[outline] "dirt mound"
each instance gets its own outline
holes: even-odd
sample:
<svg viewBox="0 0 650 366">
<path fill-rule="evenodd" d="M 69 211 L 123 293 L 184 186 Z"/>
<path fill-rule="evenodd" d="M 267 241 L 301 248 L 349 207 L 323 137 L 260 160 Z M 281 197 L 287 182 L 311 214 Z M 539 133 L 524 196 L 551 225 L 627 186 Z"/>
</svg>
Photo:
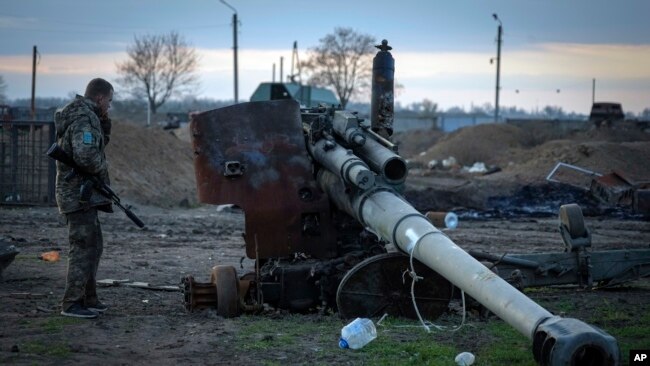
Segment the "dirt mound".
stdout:
<svg viewBox="0 0 650 366">
<path fill-rule="evenodd" d="M 197 203 L 197 195 L 191 145 L 168 132 L 156 127 L 149 128 L 138 126 L 125 122 L 118 121 L 113 123 L 111 140 L 106 149 L 112 186 L 125 201 L 164 207 L 193 205 Z"/>
<path fill-rule="evenodd" d="M 630 123 L 631 124 L 619 124 L 612 128 L 592 128 L 582 131 L 577 132 L 571 136 L 571 139 L 581 141 L 600 141 L 619 142 L 642 141 L 650 141 L 650 135 L 649 131 L 641 129 Z"/>
<path fill-rule="evenodd" d="M 636 181 L 645 181 L 650 180 L 650 153 L 650 142 L 646 141 L 623 142 L 595 141 L 582 142 L 571 140 L 554 140 L 528 150 L 509 150 L 510 161 L 506 162 L 503 157 L 496 162 L 505 167 L 503 176 L 494 176 L 500 179 L 513 178 L 523 182 L 542 181 L 555 166 L 559 162 L 570 164 L 602 174 L 606 174 L 615 171 L 623 173 L 627 177 Z"/>
<path fill-rule="evenodd" d="M 494 164 L 498 156 L 512 148 L 519 148 L 525 145 L 527 138 L 525 131 L 518 127 L 505 124 L 482 124 L 475 126 L 459 129 L 442 138 L 434 145 L 429 148 L 424 155 L 415 157 L 414 160 L 425 164 L 434 159 L 439 160 L 445 159 L 451 156 L 455 157 L 458 163 L 462 165 L 471 165 L 475 162 L 483 162 L 487 164 Z"/>
<path fill-rule="evenodd" d="M 400 155 L 406 158 L 409 158 L 418 156 L 437 143 L 439 139 L 446 134 L 440 130 L 428 129 L 426 130 L 413 130 L 395 133 L 392 137 L 392 141 L 398 145 Z"/>
</svg>

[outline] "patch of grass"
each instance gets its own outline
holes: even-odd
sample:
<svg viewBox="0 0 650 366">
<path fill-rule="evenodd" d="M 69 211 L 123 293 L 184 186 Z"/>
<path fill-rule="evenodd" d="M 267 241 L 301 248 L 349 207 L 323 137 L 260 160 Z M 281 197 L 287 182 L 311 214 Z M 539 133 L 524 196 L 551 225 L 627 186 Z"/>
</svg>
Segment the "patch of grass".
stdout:
<svg viewBox="0 0 650 366">
<path fill-rule="evenodd" d="M 627 327 L 624 329 L 612 329 L 608 331 L 609 334 L 616 338 L 619 347 L 622 360 L 627 360 L 630 349 L 646 349 L 648 346 L 648 340 L 650 336 L 650 327 L 646 326 L 640 326 L 638 327 Z"/>
<path fill-rule="evenodd" d="M 26 343 L 20 347 L 21 352 L 53 357 L 62 358 L 68 357 L 72 353 L 68 345 L 60 342 L 58 343 L 45 344 L 39 341 L 31 341 Z"/>
<path fill-rule="evenodd" d="M 560 314 L 560 315 L 570 313 L 576 310 L 576 304 L 570 300 L 568 299 L 563 299 L 553 303 L 552 306 L 554 312 Z"/>
<path fill-rule="evenodd" d="M 14 257 L 14 261 L 19 261 L 34 260 L 38 260 L 38 258 L 33 254 L 18 254 Z"/>
<path fill-rule="evenodd" d="M 238 333 L 238 341 L 242 344 L 244 349 L 255 350 L 266 350 L 286 348 L 289 349 L 300 344 L 303 339 L 313 339 L 319 342 L 321 334 L 330 334 L 331 330 L 337 328 L 338 324 L 335 325 L 333 321 L 315 322 L 299 315 L 288 315 L 280 319 L 272 319 L 262 316 L 243 316 L 237 320 L 241 323 Z M 335 319 L 332 316 L 325 319 Z"/>
<path fill-rule="evenodd" d="M 632 315 L 619 311 L 614 307 L 615 313 L 608 315 L 607 330 L 605 331 L 616 338 L 621 352 L 621 356 L 623 360 L 627 359 L 630 349 L 646 349 L 648 346 L 648 339 L 650 339 L 650 313 L 646 311 L 640 314 Z M 611 308 L 607 309 L 599 308 L 601 314 L 612 310 Z M 619 317 L 626 320 L 626 323 L 618 322 L 615 320 Z M 622 326 L 619 324 L 627 324 Z"/>
<path fill-rule="evenodd" d="M 450 365 L 454 364 L 453 359 L 456 353 L 455 347 L 449 345 L 448 342 L 437 342 L 434 335 L 427 333 L 421 329 L 395 328 L 380 332 L 377 339 L 362 349 L 354 352 L 360 352 L 365 355 L 370 364 L 383 365 Z M 411 339 L 401 339 L 407 332 Z"/>
<path fill-rule="evenodd" d="M 536 365 L 533 358 L 531 341 L 506 323 L 497 319 L 489 321 L 487 329 L 492 339 L 489 345 L 484 346 L 477 354 L 476 357 L 481 360 L 480 364 L 493 365 Z"/>
<path fill-rule="evenodd" d="M 464 350 L 475 354 L 477 365 L 535 365 L 532 350 L 532 341 L 498 318 L 493 317 L 486 321 L 472 320 L 457 332 L 434 330 L 428 333 L 422 329 L 417 321 L 388 317 L 377 327 L 378 337 L 364 348 L 357 350 L 342 350 L 338 348 L 338 338 L 342 327 L 347 323 L 335 314 L 325 316 L 301 315 L 284 315 L 278 318 L 271 318 L 267 316 L 244 316 L 232 320 L 237 328 L 236 343 L 253 354 L 265 354 L 269 357 L 262 361 L 265 366 L 284 365 L 287 359 L 303 364 L 324 365 L 333 364 L 410 365 L 453 365 L 455 356 Z M 585 318 L 578 314 L 582 309 L 564 296 L 552 297 L 550 301 L 554 310 L 561 309 L 567 312 L 566 317 L 575 317 L 589 324 L 600 326 L 617 340 L 624 360 L 630 349 L 647 349 L 647 341 L 650 337 L 650 311 L 644 311 L 648 308 L 643 306 L 638 314 L 633 314 L 610 299 L 596 299 L 589 311 L 589 317 Z M 455 325 L 461 319 L 456 315 L 443 315 L 437 322 Z"/>
<path fill-rule="evenodd" d="M 46 320 L 43 324 L 43 328 L 46 332 L 51 333 L 55 333 L 63 331 L 66 326 L 75 324 L 79 324 L 84 321 L 81 319 L 68 317 L 54 316 L 46 319 Z"/>
</svg>

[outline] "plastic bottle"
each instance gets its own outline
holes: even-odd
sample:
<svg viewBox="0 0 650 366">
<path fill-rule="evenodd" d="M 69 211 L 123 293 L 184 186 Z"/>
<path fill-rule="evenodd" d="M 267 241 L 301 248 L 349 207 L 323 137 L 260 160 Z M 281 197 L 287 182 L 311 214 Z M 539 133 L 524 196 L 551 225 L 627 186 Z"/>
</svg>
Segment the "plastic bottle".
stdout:
<svg viewBox="0 0 650 366">
<path fill-rule="evenodd" d="M 468 352 L 462 352 L 455 357 L 455 361 L 458 366 L 468 366 L 473 364 L 475 360 L 475 357 L 472 353 Z"/>
<path fill-rule="evenodd" d="M 425 215 L 435 226 L 439 228 L 443 226 L 448 229 L 454 229 L 458 226 L 459 220 L 458 216 L 453 212 L 444 212 L 428 211 Z"/>
<path fill-rule="evenodd" d="M 341 329 L 341 337 L 339 341 L 339 347 L 341 348 L 360 349 L 376 338 L 377 334 L 375 326 L 371 319 L 364 318 L 356 318 L 356 319 Z"/>
<path fill-rule="evenodd" d="M 446 228 L 450 229 L 454 229 L 457 228 L 459 220 L 457 215 L 453 212 L 448 212 L 445 216 L 444 220 Z"/>
</svg>

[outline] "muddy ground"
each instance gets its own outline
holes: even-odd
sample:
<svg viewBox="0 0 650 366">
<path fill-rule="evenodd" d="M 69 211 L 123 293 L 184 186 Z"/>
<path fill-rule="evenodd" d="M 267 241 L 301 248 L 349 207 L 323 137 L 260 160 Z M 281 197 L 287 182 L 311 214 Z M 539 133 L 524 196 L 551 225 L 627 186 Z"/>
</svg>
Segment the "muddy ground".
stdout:
<svg viewBox="0 0 650 366">
<path fill-rule="evenodd" d="M 93 320 L 69 320 L 59 315 L 59 302 L 64 290 L 67 254 L 67 230 L 54 207 L 9 207 L 0 207 L 0 239 L 16 245 L 21 252 L 4 272 L 0 287 L 0 364 L 238 364 L 247 365 L 270 364 L 371 364 L 368 353 L 344 352 L 337 347 L 338 327 L 347 323 L 333 315 L 291 315 L 275 312 L 264 314 L 271 319 L 283 318 L 316 325 L 323 321 L 335 324 L 334 331 L 302 335 L 303 340 L 284 347 L 260 348 L 242 348 L 242 342 L 265 341 L 270 334 L 242 338 L 240 332 L 249 318 L 225 319 L 208 310 L 192 313 L 185 312 L 182 292 L 149 290 L 122 286 L 98 288 L 99 298 L 110 306 L 108 312 Z M 146 230 L 140 230 L 121 213 L 101 214 L 105 247 L 98 274 L 98 279 L 126 279 L 158 285 L 178 285 L 182 276 L 192 273 L 198 281 L 208 281 L 210 268 L 217 264 L 231 264 L 242 273 L 251 269 L 252 260 L 240 261 L 245 249 L 242 234 L 244 216 L 236 212 L 218 212 L 215 206 L 167 209 L 139 206 L 136 212 L 147 224 Z M 557 219 L 520 217 L 507 220 L 462 221 L 458 229 L 447 234 L 464 249 L 480 249 L 496 253 L 509 253 L 562 251 L 563 245 L 557 229 Z M 530 295 L 552 312 L 600 323 L 593 307 L 605 298 L 617 309 L 635 318 L 650 311 L 650 280 L 639 280 L 619 290 L 587 291 L 571 288 L 556 292 L 550 297 L 542 292 Z M 592 231 L 594 249 L 650 248 L 650 221 L 589 217 L 586 224 Z M 55 249 L 61 249 L 62 259 L 56 263 L 37 260 L 38 254 Z M 471 346 L 475 340 L 459 337 L 449 341 L 462 348 Z M 556 304 L 568 302 L 581 304 L 569 313 L 564 313 Z M 481 329 L 480 320 L 470 316 L 469 320 L 477 331 Z"/>
<path fill-rule="evenodd" d="M 16 245 L 21 251 L 0 280 L 0 364 L 141 364 L 182 365 L 377 364 L 373 354 L 392 344 L 378 341 L 357 353 L 338 350 L 339 329 L 347 322 L 332 314 L 292 315 L 270 309 L 263 315 L 224 319 L 211 310 L 187 313 L 181 291 L 158 291 L 123 286 L 98 288 L 99 296 L 111 309 L 96 320 L 77 320 L 60 316 L 59 302 L 64 290 L 67 254 L 67 230 L 55 207 L 0 207 L 0 240 Z M 650 248 L 650 223 L 647 218 L 624 211 L 612 211 L 582 193 L 573 192 L 566 186 L 551 186 L 545 180 L 546 174 L 560 161 L 602 173 L 621 171 L 634 181 L 650 181 L 650 133 L 622 127 L 604 131 L 592 129 L 560 134 L 551 126 L 531 124 L 524 129 L 503 124 L 475 126 L 444 135 L 438 131 L 419 131 L 395 137 L 411 166 L 405 197 L 419 210 L 456 210 L 462 216 L 459 229 L 447 233 L 461 248 L 486 250 L 495 254 L 563 251 L 556 215 L 560 203 L 577 202 L 583 207 L 592 236 L 594 249 Z M 218 264 L 234 265 L 241 275 L 252 270 L 253 260 L 240 260 L 244 254 L 244 215 L 237 212 L 218 212 L 215 206 L 198 205 L 189 130 L 179 135 L 152 128 L 145 128 L 115 120 L 113 137 L 107 151 L 113 187 L 128 203 L 134 203 L 147 228 L 141 231 L 121 213 L 100 216 L 104 230 L 104 253 L 98 274 L 99 279 L 131 280 L 157 285 L 179 286 L 181 278 L 192 274 L 199 282 L 208 282 L 211 267 Z M 573 287 L 543 291 L 531 291 L 529 295 L 554 314 L 579 318 L 608 330 L 613 319 L 624 319 L 624 325 L 647 321 L 650 310 L 650 280 L 645 279 L 616 290 L 581 290 Z M 470 313 L 469 326 L 459 335 L 432 335 L 432 342 L 472 351 L 495 342 L 482 321 Z M 462 174 L 462 168 L 477 162 L 502 169 L 491 175 Z M 390 330 L 391 339 L 401 343 L 413 341 L 422 330 Z M 459 162 L 448 170 L 427 168 L 431 162 L 454 156 Z M 39 253 L 59 249 L 63 256 L 57 263 L 38 260 Z M 419 365 L 417 348 L 404 355 L 405 362 Z M 628 334 L 619 344 L 624 351 L 635 336 Z M 614 314 L 602 314 L 603 304 L 608 304 Z M 379 338 L 389 336 L 385 329 L 380 329 Z M 306 325 L 284 329 L 288 324 Z"/>
</svg>

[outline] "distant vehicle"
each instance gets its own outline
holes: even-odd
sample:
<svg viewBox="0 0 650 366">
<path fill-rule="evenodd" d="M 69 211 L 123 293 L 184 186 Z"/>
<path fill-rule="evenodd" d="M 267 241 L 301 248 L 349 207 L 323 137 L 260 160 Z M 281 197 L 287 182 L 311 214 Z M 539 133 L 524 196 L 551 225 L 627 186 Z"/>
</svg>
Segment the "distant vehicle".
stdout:
<svg viewBox="0 0 650 366">
<path fill-rule="evenodd" d="M 339 106 L 340 102 L 332 91 L 324 88 L 294 83 L 264 82 L 259 85 L 250 98 L 250 102 L 258 101 L 262 101 L 288 99 L 293 99 L 299 102 L 302 108 L 309 108 L 316 107 L 323 103 L 329 105 Z"/>
<path fill-rule="evenodd" d="M 183 125 L 188 123 L 189 113 L 168 112 L 166 115 L 166 120 L 158 124 L 162 125 L 164 130 L 175 129 L 179 128 Z"/>
<path fill-rule="evenodd" d="M 608 102 L 594 102 L 592 106 L 589 118 L 589 121 L 593 122 L 597 127 L 604 126 L 610 127 L 613 121 L 625 120 L 625 116 L 623 112 L 622 107 L 620 103 Z"/>
</svg>

